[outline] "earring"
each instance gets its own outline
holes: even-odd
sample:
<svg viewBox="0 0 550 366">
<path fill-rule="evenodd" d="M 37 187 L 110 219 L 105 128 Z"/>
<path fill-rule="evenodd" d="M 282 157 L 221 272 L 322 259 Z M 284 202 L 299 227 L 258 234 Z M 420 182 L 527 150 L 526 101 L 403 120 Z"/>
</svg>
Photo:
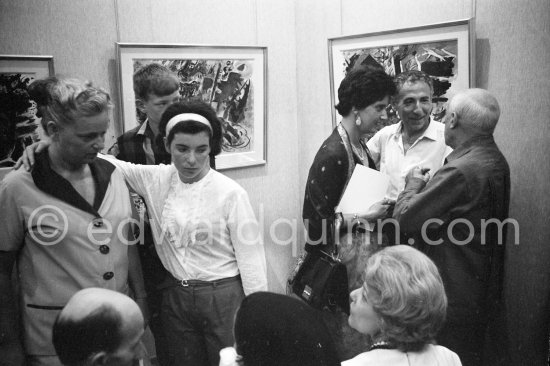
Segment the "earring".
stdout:
<svg viewBox="0 0 550 366">
<path fill-rule="evenodd" d="M 359 114 L 356 115 L 355 124 L 358 126 L 360 126 L 362 122 L 361 118 Z"/>
</svg>

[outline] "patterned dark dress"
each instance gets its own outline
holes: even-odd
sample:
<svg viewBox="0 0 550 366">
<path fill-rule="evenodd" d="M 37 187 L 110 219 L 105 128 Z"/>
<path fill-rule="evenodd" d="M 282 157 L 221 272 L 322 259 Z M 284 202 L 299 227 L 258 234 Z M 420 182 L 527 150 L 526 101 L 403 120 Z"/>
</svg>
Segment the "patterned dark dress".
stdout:
<svg viewBox="0 0 550 366">
<path fill-rule="evenodd" d="M 305 194 L 303 209 L 303 220 L 308 233 L 305 249 L 309 254 L 318 250 L 327 250 L 328 237 L 327 222 L 333 218 L 337 206 L 354 169 L 356 164 L 366 165 L 370 168 L 376 169 L 374 162 L 368 153 L 366 146 L 362 143 L 364 150 L 367 154 L 364 162 L 354 153 L 346 131 L 340 124 L 324 142 L 318 151 L 309 171 Z M 368 233 L 354 232 L 351 238 L 341 239 L 339 250 L 341 260 L 346 265 L 348 272 L 348 281 L 350 291 L 362 285 L 361 275 L 366 261 L 371 253 L 378 249 L 379 245 L 372 241 L 377 237 Z M 346 314 L 342 312 L 331 313 L 325 312 L 324 316 L 326 324 L 333 332 L 338 347 L 341 360 L 345 360 L 367 350 L 368 339 L 349 327 Z"/>
</svg>

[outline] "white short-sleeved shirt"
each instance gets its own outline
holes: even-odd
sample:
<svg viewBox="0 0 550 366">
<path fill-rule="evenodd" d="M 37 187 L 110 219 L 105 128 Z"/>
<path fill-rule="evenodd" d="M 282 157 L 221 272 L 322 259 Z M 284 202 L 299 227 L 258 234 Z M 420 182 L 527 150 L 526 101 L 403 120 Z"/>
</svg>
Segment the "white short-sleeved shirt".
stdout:
<svg viewBox="0 0 550 366">
<path fill-rule="evenodd" d="M 402 122 L 385 127 L 379 131 L 368 141 L 367 145 L 372 157 L 380 171 L 390 177 L 390 186 L 386 195 L 391 199 L 396 199 L 405 186 L 405 177 L 410 170 L 417 166 L 430 169 L 430 174 L 433 176 L 438 169 L 443 165 L 445 157 L 453 150 L 445 144 L 444 131 L 444 124 L 431 120 L 429 126 L 424 132 L 411 146 L 407 151 L 404 150 L 402 139 Z"/>
<path fill-rule="evenodd" d="M 198 182 L 187 184 L 182 182 L 174 165 L 138 165 L 118 160 L 110 156 L 103 156 L 119 168 L 129 185 L 145 200 L 149 212 L 152 231 L 155 240 L 157 252 L 163 264 L 175 278 L 183 280 L 198 280 L 211 281 L 241 275 L 245 294 L 267 290 L 265 252 L 257 221 L 249 201 L 248 194 L 238 183 L 212 169 Z"/>
</svg>

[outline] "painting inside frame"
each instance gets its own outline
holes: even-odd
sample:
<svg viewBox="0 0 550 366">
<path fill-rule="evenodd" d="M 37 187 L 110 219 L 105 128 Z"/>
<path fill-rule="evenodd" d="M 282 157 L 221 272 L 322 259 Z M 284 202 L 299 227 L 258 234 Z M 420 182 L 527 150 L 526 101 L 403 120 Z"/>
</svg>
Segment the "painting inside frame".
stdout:
<svg viewBox="0 0 550 366">
<path fill-rule="evenodd" d="M 158 63 L 164 65 L 177 75 L 180 82 L 180 94 L 183 100 L 195 98 L 199 98 L 211 105 L 222 122 L 223 133 L 222 146 L 222 153 L 216 157 L 216 166 L 218 170 L 265 164 L 265 126 L 266 122 L 265 99 L 266 93 L 265 89 L 266 79 L 265 55 L 266 49 L 262 47 L 225 47 L 166 45 L 137 45 L 117 43 L 121 81 L 121 93 L 124 127 L 125 132 L 144 121 L 144 117 L 136 107 L 132 79 L 133 73 L 141 67 L 151 63 Z"/>
<path fill-rule="evenodd" d="M 329 39 L 329 61 L 331 77 L 331 99 L 334 105 L 338 103 L 337 94 L 337 89 L 340 83 L 348 72 L 358 67 L 368 66 L 381 67 L 391 76 L 410 70 L 420 70 L 426 72 L 431 78 L 434 83 L 432 118 L 437 121 L 442 121 L 446 113 L 446 106 L 448 101 L 456 92 L 473 86 L 474 68 L 472 60 L 474 56 L 473 41 L 473 23 L 471 19 L 437 24 L 428 26 Z M 390 106 L 388 110 L 388 119 L 383 125 L 395 124 L 400 121 L 394 108 Z M 337 122 L 336 111 L 333 105 L 332 112 L 333 127 Z"/>
<path fill-rule="evenodd" d="M 44 134 L 40 124 L 40 118 L 36 117 L 36 103 L 30 99 L 28 92 L 29 85 L 35 80 L 54 75 L 53 56 L 0 55 L 0 168 L 7 168 L 12 167 L 21 155 L 25 147 L 39 140 Z"/>
</svg>

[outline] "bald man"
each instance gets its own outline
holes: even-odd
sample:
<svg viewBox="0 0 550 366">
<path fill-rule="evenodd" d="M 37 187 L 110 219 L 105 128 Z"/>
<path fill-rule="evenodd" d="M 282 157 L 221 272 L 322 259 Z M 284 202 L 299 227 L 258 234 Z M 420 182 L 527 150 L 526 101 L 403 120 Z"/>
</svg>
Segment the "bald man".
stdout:
<svg viewBox="0 0 550 366">
<path fill-rule="evenodd" d="M 482 364 L 485 333 L 490 317 L 496 317 L 501 309 L 505 230 L 502 225 L 508 217 L 510 186 L 510 171 L 506 160 L 495 143 L 493 133 L 500 115 L 500 108 L 494 96 L 482 89 L 469 89 L 458 94 L 451 100 L 445 120 L 445 143 L 455 150 L 447 157 L 445 164 L 429 179 L 429 173 L 417 167 L 411 170 L 406 177 L 406 189 L 399 195 L 394 211 L 394 218 L 398 220 L 401 231 L 412 237 L 408 244 L 413 244 L 431 258 L 438 267 L 443 279 L 449 303 L 446 324 L 436 339 L 438 343 L 456 352 L 465 366 Z"/>
<path fill-rule="evenodd" d="M 53 344 L 60 360 L 66 366 L 76 366 L 115 365 L 119 366 L 138 365 L 140 360 L 145 354 L 141 339 L 144 332 L 144 320 L 138 305 L 130 298 L 120 293 L 105 289 L 97 288 L 88 288 L 79 291 L 73 295 L 56 320 L 53 327 Z"/>
</svg>

